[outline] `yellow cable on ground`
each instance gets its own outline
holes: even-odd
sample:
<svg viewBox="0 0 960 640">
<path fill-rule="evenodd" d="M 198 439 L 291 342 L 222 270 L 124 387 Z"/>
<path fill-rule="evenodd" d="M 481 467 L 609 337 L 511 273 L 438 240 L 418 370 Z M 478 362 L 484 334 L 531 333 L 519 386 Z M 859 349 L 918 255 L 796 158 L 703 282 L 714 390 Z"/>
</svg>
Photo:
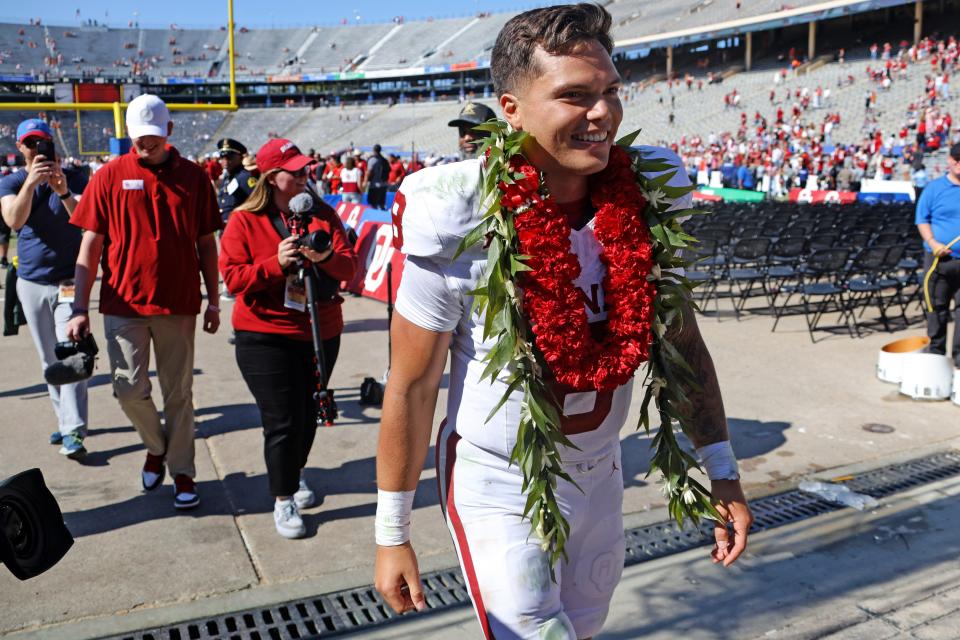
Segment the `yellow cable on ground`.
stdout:
<svg viewBox="0 0 960 640">
<path fill-rule="evenodd" d="M 929 288 L 929 282 L 938 264 L 940 257 L 939 255 L 935 255 L 930 269 L 926 272 L 923 283 L 924 300 L 926 304 L 926 308 L 929 313 L 933 312 L 932 302 L 930 297 Z M 960 240 L 960 236 L 958 236 L 944 246 L 949 249 Z"/>
</svg>

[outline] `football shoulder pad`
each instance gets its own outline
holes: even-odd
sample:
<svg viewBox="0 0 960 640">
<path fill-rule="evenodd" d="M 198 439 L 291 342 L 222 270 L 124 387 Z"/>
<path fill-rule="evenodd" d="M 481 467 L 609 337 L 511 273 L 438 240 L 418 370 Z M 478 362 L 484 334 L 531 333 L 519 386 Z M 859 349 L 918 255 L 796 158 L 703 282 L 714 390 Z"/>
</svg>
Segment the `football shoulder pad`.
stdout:
<svg viewBox="0 0 960 640">
<path fill-rule="evenodd" d="M 393 228 L 393 245 L 405 255 L 452 260 L 464 237 L 480 223 L 480 211 L 482 168 L 480 160 L 474 159 L 422 169 L 404 178 L 393 204 L 392 214 Z"/>
<path fill-rule="evenodd" d="M 397 194 L 392 208 L 393 246 L 406 255 L 446 260 L 452 260 L 464 237 L 480 222 L 482 170 L 480 159 L 469 160 L 426 168 L 405 177 Z"/>
</svg>

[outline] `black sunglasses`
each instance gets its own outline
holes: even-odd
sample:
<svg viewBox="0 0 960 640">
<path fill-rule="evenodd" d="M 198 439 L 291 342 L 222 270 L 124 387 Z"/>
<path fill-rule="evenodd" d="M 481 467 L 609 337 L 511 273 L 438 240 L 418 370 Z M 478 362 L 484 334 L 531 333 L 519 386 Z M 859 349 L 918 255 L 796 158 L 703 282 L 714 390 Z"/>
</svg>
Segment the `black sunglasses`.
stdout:
<svg viewBox="0 0 960 640">
<path fill-rule="evenodd" d="M 296 178 L 307 177 L 307 171 L 306 166 L 296 171 L 291 171 L 284 169 L 280 169 L 287 173 Z"/>
</svg>

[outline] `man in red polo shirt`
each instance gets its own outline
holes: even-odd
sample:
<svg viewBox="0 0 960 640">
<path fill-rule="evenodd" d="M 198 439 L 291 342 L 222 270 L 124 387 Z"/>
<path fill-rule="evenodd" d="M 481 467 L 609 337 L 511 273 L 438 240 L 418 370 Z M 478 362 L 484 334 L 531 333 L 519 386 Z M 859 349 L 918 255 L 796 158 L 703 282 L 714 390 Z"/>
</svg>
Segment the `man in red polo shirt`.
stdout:
<svg viewBox="0 0 960 640">
<path fill-rule="evenodd" d="M 84 230 L 77 263 L 75 300 L 66 335 L 73 340 L 90 332 L 88 304 L 99 261 L 103 269 L 100 299 L 114 388 L 122 409 L 139 433 L 148 451 L 141 479 L 147 492 L 161 485 L 168 466 L 174 479 L 176 509 L 191 509 L 199 504 L 194 478 L 194 419 L 192 403 L 192 379 L 196 317 L 201 310 L 201 272 L 208 302 L 203 318 L 203 330 L 214 334 L 219 326 L 217 254 L 215 234 L 222 226 L 215 193 L 203 168 L 183 158 L 166 140 L 174 128 L 167 107 L 159 97 L 147 93 L 131 101 L 125 114 L 132 150 L 97 171 L 70 221 Z M 165 425 L 152 399 L 148 374 L 151 340 L 154 347 L 158 380 L 162 391 Z"/>
</svg>

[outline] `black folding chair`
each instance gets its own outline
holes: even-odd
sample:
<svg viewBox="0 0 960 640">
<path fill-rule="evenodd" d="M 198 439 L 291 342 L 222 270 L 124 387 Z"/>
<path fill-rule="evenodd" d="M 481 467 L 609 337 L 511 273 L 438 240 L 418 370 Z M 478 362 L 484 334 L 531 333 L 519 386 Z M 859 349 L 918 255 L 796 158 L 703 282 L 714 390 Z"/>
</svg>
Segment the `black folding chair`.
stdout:
<svg viewBox="0 0 960 640">
<path fill-rule="evenodd" d="M 847 233 L 843 234 L 842 241 L 844 245 L 849 246 L 855 250 L 861 249 L 865 247 L 869 244 L 873 234 L 866 231 L 852 231 Z"/>
<path fill-rule="evenodd" d="M 883 231 L 877 234 L 873 241 L 873 245 L 894 245 L 900 243 L 903 239 L 900 232 Z"/>
<path fill-rule="evenodd" d="M 789 293 L 782 306 L 774 308 L 775 320 L 772 330 L 774 332 L 781 317 L 785 315 L 792 295 L 799 294 L 801 298 L 799 306 L 804 315 L 811 341 L 815 343 L 815 330 L 832 330 L 844 327 L 852 338 L 856 334 L 848 316 L 846 294 L 846 268 L 850 250 L 846 248 L 817 249 L 809 256 L 802 269 L 798 270 L 799 283 L 788 289 Z M 842 324 L 827 326 L 819 326 L 824 314 L 832 310 L 839 312 Z"/>
<path fill-rule="evenodd" d="M 688 250 L 692 255 L 692 266 L 686 270 L 685 277 L 697 286 L 695 292 L 699 294 L 699 304 L 701 311 L 705 312 L 710 299 L 714 298 L 716 311 L 719 316 L 719 301 L 717 297 L 717 288 L 723 266 L 726 261 L 725 251 L 728 246 L 719 236 L 701 233 L 697 236 L 698 242 Z"/>
<path fill-rule="evenodd" d="M 837 232 L 828 232 L 826 233 L 816 233 L 811 236 L 808 245 L 809 249 L 813 251 L 832 248 L 836 245 L 839 235 Z"/>
<path fill-rule="evenodd" d="M 768 301 L 769 308 L 773 309 L 777 298 L 785 286 L 789 284 L 795 284 L 798 276 L 798 268 L 802 258 L 807 252 L 807 239 L 801 236 L 793 237 L 788 236 L 779 238 L 771 244 L 768 256 L 763 285 Z"/>
<path fill-rule="evenodd" d="M 735 315 L 738 320 L 747 300 L 753 292 L 755 285 L 760 284 L 759 291 L 754 295 L 766 295 L 763 285 L 765 275 L 766 261 L 770 244 L 770 239 L 763 237 L 751 237 L 739 239 L 732 248 L 725 273 L 720 277 L 728 284 L 728 289 L 724 296 L 731 298 Z"/>
<path fill-rule="evenodd" d="M 889 331 L 890 327 L 886 312 L 888 304 L 884 303 L 883 291 L 898 288 L 897 280 L 892 280 L 884 277 L 884 268 L 887 256 L 894 247 L 886 246 L 874 246 L 865 248 L 857 252 L 848 268 L 847 279 L 847 308 L 845 312 L 851 319 L 857 335 L 861 336 L 860 323 L 854 317 L 857 307 L 861 306 L 858 317 L 862 317 L 864 311 L 872 302 L 876 300 L 884 330 Z"/>
</svg>

